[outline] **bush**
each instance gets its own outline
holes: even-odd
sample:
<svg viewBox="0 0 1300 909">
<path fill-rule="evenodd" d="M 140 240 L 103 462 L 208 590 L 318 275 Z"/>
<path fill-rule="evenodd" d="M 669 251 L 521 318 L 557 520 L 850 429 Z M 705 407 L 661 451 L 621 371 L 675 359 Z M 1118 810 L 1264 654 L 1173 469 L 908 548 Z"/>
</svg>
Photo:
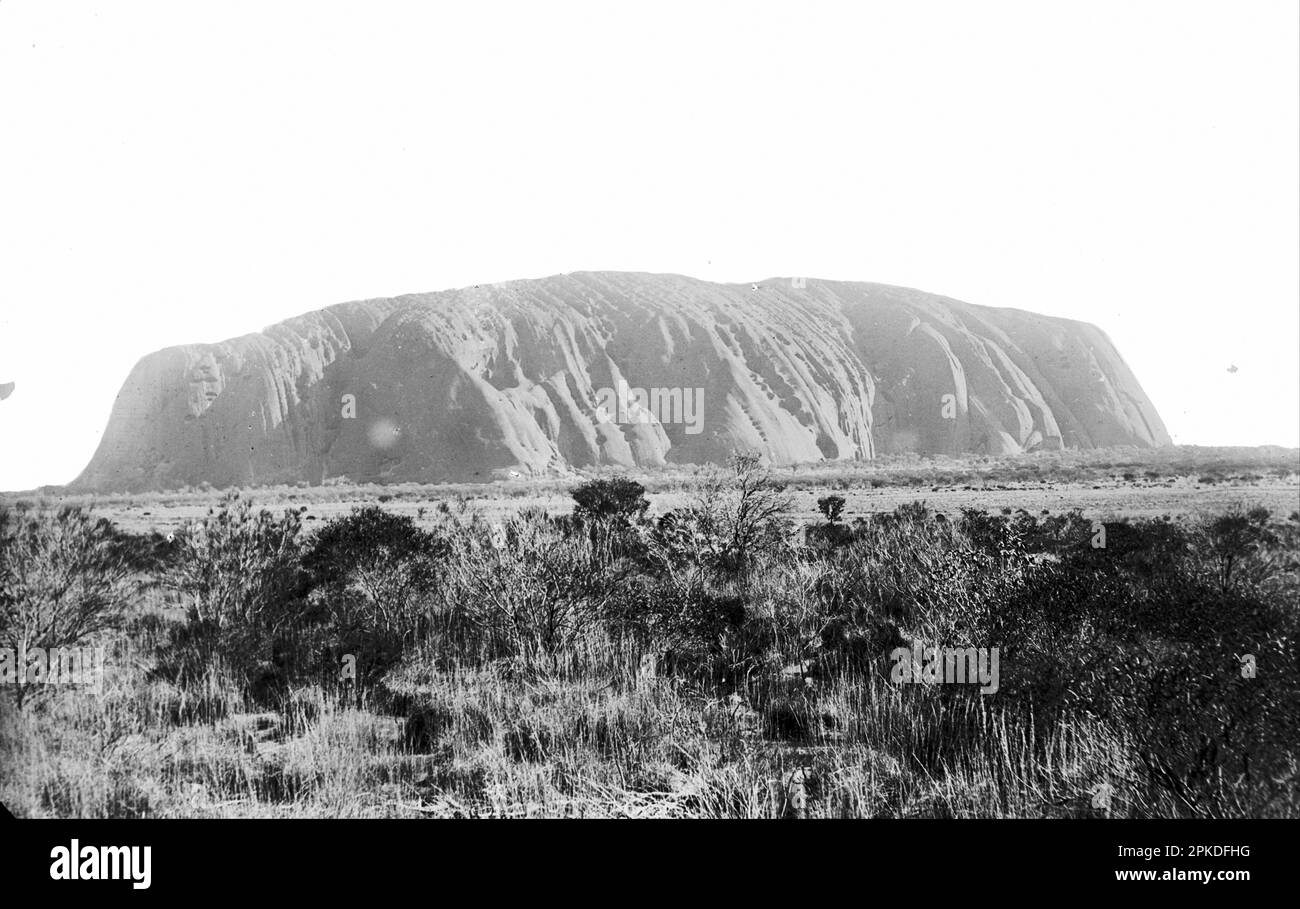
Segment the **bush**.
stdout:
<svg viewBox="0 0 1300 909">
<path fill-rule="evenodd" d="M 1260 580 L 1258 572 L 1249 571 L 1257 555 L 1278 541 L 1268 525 L 1270 514 L 1266 508 L 1258 507 L 1248 510 L 1234 508 L 1223 514 L 1207 520 L 1202 528 L 1205 545 L 1214 563 L 1216 578 L 1220 593 L 1226 593 L 1239 580 L 1245 568 L 1248 582 Z"/>
<path fill-rule="evenodd" d="M 179 681 L 201 677 L 218 664 L 231 672 L 238 683 L 248 685 L 281 681 L 275 645 L 279 636 L 291 631 L 299 616 L 301 600 L 306 591 L 300 563 L 300 512 L 288 510 L 278 519 L 265 509 L 254 513 L 250 502 L 236 494 L 227 495 L 205 518 L 184 527 L 176 537 L 175 563 L 166 575 L 166 584 L 181 595 L 187 608 L 187 623 L 174 635 L 169 652 L 161 660 L 162 671 Z"/>
<path fill-rule="evenodd" d="M 20 709 L 40 683 L 28 679 L 28 667 L 16 664 L 19 656 L 41 648 L 48 653 L 62 647 L 75 647 L 116 622 L 135 590 L 117 532 L 108 520 L 94 517 L 80 507 L 64 507 L 54 511 L 20 509 L 11 513 L 0 506 L 0 646 L 11 652 L 13 679 L 13 694 Z"/>
<path fill-rule="evenodd" d="M 435 535 L 419 528 L 409 516 L 392 514 L 376 506 L 366 506 L 325 524 L 313 537 L 303 562 L 312 584 L 311 602 L 314 608 L 308 616 L 324 624 L 319 634 L 299 639 L 299 656 L 323 682 L 331 681 L 344 654 L 355 658 L 358 684 L 371 683 L 399 661 L 404 651 L 426 635 L 429 629 L 428 597 L 436 586 L 440 561 L 448 552 L 448 545 Z"/>
<path fill-rule="evenodd" d="M 369 605 L 366 621 L 383 630 L 408 638 L 414 629 L 412 611 L 419 597 L 430 592 L 436 581 L 439 561 L 448 551 L 447 544 L 435 535 L 419 528 L 409 516 L 392 514 L 376 506 L 353 509 L 350 515 L 330 521 L 316 532 L 302 563 L 314 585 L 336 593 L 350 589 L 361 593 Z"/>
<path fill-rule="evenodd" d="M 1132 734 L 1145 785 L 1189 814 L 1226 814 L 1246 792 L 1264 802 L 1278 797 L 1277 782 L 1294 770 L 1284 740 L 1300 738 L 1300 621 L 1281 599 L 1265 600 L 1241 585 L 1224 585 L 1223 558 L 1250 543 L 1251 524 L 1217 518 L 1204 528 L 1186 528 L 1161 520 L 1108 524 L 1106 549 L 1081 546 L 1035 571 L 1022 588 L 1005 597 L 996 614 L 994 635 L 1015 658 L 1002 675 L 1005 695 L 1033 706 L 1040 722 L 1102 720 Z M 1247 680 L 1242 673 L 1242 655 L 1249 655 L 1269 670 Z M 1202 532 L 1219 541 L 1217 548 L 1198 545 Z"/>
<path fill-rule="evenodd" d="M 690 562 L 720 575 L 744 575 L 761 557 L 789 555 L 792 551 L 794 528 L 787 516 L 791 508 L 791 498 L 766 469 L 762 468 L 756 455 L 733 455 L 728 473 L 712 471 L 691 507 L 673 511 L 659 522 L 652 537 L 653 555 L 661 566 Z"/>
<path fill-rule="evenodd" d="M 499 535 L 481 525 L 470 527 L 453 539 L 447 586 L 442 592 L 450 632 L 461 635 L 462 651 L 467 643 L 490 658 L 517 656 L 554 664 L 561 652 L 581 644 L 598 623 L 613 599 L 617 584 L 608 562 L 584 535 L 568 535 L 549 521 L 536 517 L 517 517 L 504 525 Z"/>
<path fill-rule="evenodd" d="M 571 494 L 576 504 L 575 515 L 581 518 L 599 520 L 614 520 L 624 523 L 631 523 L 640 519 L 650 505 L 645 496 L 645 489 L 641 484 L 624 477 L 615 477 L 610 479 L 597 479 L 586 482 L 574 489 Z"/>
</svg>

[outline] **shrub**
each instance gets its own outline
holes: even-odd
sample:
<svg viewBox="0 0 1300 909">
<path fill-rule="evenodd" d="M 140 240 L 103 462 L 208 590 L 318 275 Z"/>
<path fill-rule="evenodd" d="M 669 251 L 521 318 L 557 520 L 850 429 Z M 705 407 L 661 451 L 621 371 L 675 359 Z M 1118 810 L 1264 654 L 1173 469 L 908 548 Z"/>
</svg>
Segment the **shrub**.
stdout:
<svg viewBox="0 0 1300 909">
<path fill-rule="evenodd" d="M 176 537 L 176 556 L 165 582 L 185 599 L 188 622 L 174 635 L 170 651 L 161 660 L 164 671 L 180 680 L 199 677 L 215 665 L 224 665 L 242 685 L 271 680 L 275 675 L 274 645 L 278 635 L 287 632 L 297 620 L 297 606 L 306 590 L 300 564 L 300 512 L 288 510 L 278 519 L 265 509 L 254 513 L 250 502 L 233 492 L 203 518 L 184 527 Z"/>
<path fill-rule="evenodd" d="M 369 606 L 365 620 L 379 628 L 408 638 L 413 630 L 412 610 L 420 596 L 432 590 L 437 576 L 438 563 L 448 550 L 447 544 L 435 535 L 418 527 L 411 517 L 388 512 L 376 506 L 353 509 L 349 515 L 329 521 L 315 533 L 302 562 L 314 585 L 335 592 L 354 590 L 362 594 Z"/>
<path fill-rule="evenodd" d="M 662 554 L 673 560 L 689 559 L 722 574 L 736 575 L 746 573 L 760 556 L 790 550 L 794 529 L 787 516 L 791 506 L 790 497 L 753 454 L 732 456 L 729 472 L 712 471 L 691 507 L 679 512 L 666 527 L 661 526 L 660 540 L 668 544 Z"/>
<path fill-rule="evenodd" d="M 1226 593 L 1238 579 L 1243 567 L 1249 567 L 1254 557 L 1276 540 L 1268 526 L 1269 512 L 1266 508 L 1259 507 L 1248 510 L 1234 508 L 1221 515 L 1208 519 L 1202 528 L 1205 544 L 1214 563 L 1216 579 L 1221 593 Z"/>
<path fill-rule="evenodd" d="M 1234 807 L 1231 801 L 1249 793 L 1262 804 L 1279 796 L 1276 782 L 1294 770 L 1283 740 L 1300 736 L 1300 653 L 1296 652 L 1300 623 L 1280 598 L 1267 601 L 1240 584 L 1225 586 L 1221 565 L 1225 550 L 1194 546 L 1200 531 L 1159 520 L 1109 524 L 1106 550 L 1081 546 L 1034 572 L 1024 587 L 1005 598 L 995 617 L 994 636 L 1014 658 L 1003 673 L 1003 694 L 1034 707 L 1040 722 L 1100 720 L 1132 733 L 1144 784 L 1189 814 L 1225 814 Z M 1235 552 L 1250 525 L 1215 519 L 1221 542 Z M 1241 656 L 1248 654 L 1271 671 L 1247 680 L 1241 672 Z"/>
<path fill-rule="evenodd" d="M 582 643 L 613 598 L 616 583 L 606 559 L 581 535 L 568 535 L 546 520 L 518 517 L 504 524 L 499 536 L 483 525 L 471 527 L 453 539 L 447 585 L 442 592 L 446 621 L 467 627 L 480 652 L 491 657 L 516 656 L 554 662 L 561 652 Z"/>
<path fill-rule="evenodd" d="M 576 504 L 575 515 L 584 518 L 599 520 L 613 519 L 625 523 L 635 522 L 641 518 L 650 505 L 645 496 L 645 488 L 639 483 L 624 477 L 615 477 L 610 479 L 597 479 L 586 482 L 574 489 L 571 494 Z"/>
<path fill-rule="evenodd" d="M 405 650 L 429 632 L 428 596 L 435 589 L 440 561 L 449 549 L 439 537 L 418 527 L 409 516 L 392 514 L 376 506 L 366 506 L 327 523 L 316 532 L 302 561 L 313 585 L 310 617 L 324 624 L 318 635 L 301 635 L 297 645 L 298 657 L 326 682 L 345 653 L 355 658 L 359 684 L 371 682 L 397 663 Z"/>
<path fill-rule="evenodd" d="M 65 507 L 52 511 L 22 509 L 11 513 L 0 507 L 0 646 L 7 649 L 14 660 L 13 694 L 20 709 L 35 689 L 26 667 L 15 663 L 19 656 L 41 648 L 48 653 L 60 648 L 77 646 L 115 623 L 134 591 L 127 562 L 120 548 L 118 536 L 109 520 L 95 517 L 80 507 Z"/>
</svg>

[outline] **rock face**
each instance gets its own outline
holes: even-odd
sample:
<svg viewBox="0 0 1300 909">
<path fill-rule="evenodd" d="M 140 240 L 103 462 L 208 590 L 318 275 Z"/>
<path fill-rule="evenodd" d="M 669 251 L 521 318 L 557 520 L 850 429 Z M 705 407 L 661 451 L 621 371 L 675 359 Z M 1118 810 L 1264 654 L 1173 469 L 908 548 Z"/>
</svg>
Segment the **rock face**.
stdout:
<svg viewBox="0 0 1300 909">
<path fill-rule="evenodd" d="M 1003 454 L 1050 448 L 1170 444 L 1165 426 L 1106 334 L 1089 324 L 969 304 L 908 289 L 865 283 L 781 279 L 725 286 L 674 275 L 577 273 L 543 279 L 336 305 L 229 342 L 169 348 L 145 357 L 126 379 L 98 451 L 73 486 L 102 491 L 137 491 L 209 483 L 218 487 L 346 477 L 355 481 L 470 481 L 596 465 L 644 466 L 721 461 L 735 449 L 760 452 L 777 464 L 835 459 L 865 459 L 891 452 Z"/>
</svg>

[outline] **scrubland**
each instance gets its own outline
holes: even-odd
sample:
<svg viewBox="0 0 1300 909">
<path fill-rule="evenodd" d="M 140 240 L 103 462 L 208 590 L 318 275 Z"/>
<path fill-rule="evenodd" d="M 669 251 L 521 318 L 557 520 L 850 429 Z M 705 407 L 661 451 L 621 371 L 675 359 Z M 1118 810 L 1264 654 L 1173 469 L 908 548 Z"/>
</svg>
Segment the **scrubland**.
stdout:
<svg viewBox="0 0 1300 909">
<path fill-rule="evenodd" d="M 228 494 L 173 530 L 132 533 L 104 516 L 122 503 L 13 501 L 0 514 L 0 649 L 104 647 L 104 672 L 97 684 L 59 684 L 24 672 L 0 688 L 0 800 L 19 816 L 832 817 L 1293 817 L 1300 813 L 1300 515 L 1247 502 L 1165 516 L 1103 519 L 1077 510 L 969 508 L 947 513 L 918 502 L 861 514 L 847 489 L 820 478 L 817 520 L 795 522 L 800 485 L 741 456 L 730 467 L 694 472 L 670 508 L 651 506 L 646 484 L 612 474 L 563 485 L 565 509 L 524 508 L 488 520 L 469 495 L 421 503 L 418 515 L 395 511 L 392 489 L 310 527 L 298 502 L 263 509 L 251 492 Z M 898 655 L 934 648 L 998 649 L 997 690 L 935 680 L 898 681 Z"/>
</svg>

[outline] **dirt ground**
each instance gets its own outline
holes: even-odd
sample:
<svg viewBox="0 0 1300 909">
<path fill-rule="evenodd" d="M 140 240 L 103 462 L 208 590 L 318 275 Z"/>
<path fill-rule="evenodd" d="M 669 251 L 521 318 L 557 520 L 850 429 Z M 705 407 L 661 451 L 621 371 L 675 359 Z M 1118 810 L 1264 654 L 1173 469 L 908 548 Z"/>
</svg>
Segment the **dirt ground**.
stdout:
<svg viewBox="0 0 1300 909">
<path fill-rule="evenodd" d="M 820 520 L 815 502 L 822 496 L 836 494 L 846 498 L 845 520 L 868 513 L 887 512 L 907 503 L 922 501 L 937 511 L 953 515 L 968 507 L 997 513 L 1005 509 L 1057 513 L 1079 508 L 1087 517 L 1102 520 L 1220 512 L 1233 505 L 1265 506 L 1281 518 L 1300 508 L 1300 482 L 1266 477 L 1258 481 L 1208 485 L 1188 476 L 1151 482 L 1108 481 L 1077 483 L 1039 482 L 973 486 L 843 487 L 836 485 L 791 491 L 793 518 L 801 522 Z M 386 509 L 418 518 L 423 508 L 425 522 L 432 523 L 439 502 L 479 513 L 488 521 L 501 521 L 527 507 L 540 507 L 555 515 L 569 512 L 573 501 L 562 493 L 545 489 L 532 496 L 515 489 L 510 494 L 458 497 L 451 489 L 446 496 L 396 497 L 381 503 Z M 214 492 L 209 499 L 179 503 L 154 501 L 91 503 L 123 529 L 132 532 L 167 532 L 203 515 L 221 496 Z M 308 528 L 362 505 L 380 501 L 372 490 L 342 488 L 337 502 L 302 501 L 285 494 L 247 493 L 255 503 L 276 511 L 286 507 L 306 507 L 304 519 Z M 650 492 L 651 516 L 690 503 L 691 492 Z"/>
</svg>

